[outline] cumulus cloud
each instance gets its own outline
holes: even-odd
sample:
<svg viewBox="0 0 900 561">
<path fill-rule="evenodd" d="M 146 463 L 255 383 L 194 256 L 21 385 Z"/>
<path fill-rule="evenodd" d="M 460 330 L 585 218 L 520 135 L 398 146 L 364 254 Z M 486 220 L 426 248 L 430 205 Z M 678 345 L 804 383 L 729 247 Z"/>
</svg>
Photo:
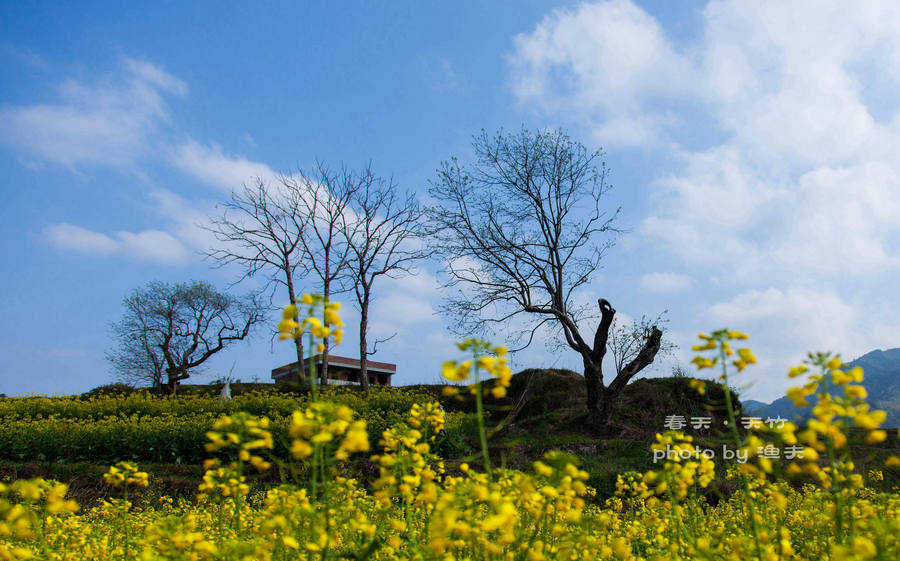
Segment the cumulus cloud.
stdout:
<svg viewBox="0 0 900 561">
<path fill-rule="evenodd" d="M 12 147 L 28 159 L 73 167 L 81 165 L 99 165 L 128 166 L 146 150 L 148 139 L 168 118 L 166 96 L 184 96 L 188 90 L 185 83 L 150 62 L 125 58 L 118 72 L 90 83 L 69 79 L 57 86 L 57 102 L 20 106 L 8 106 L 0 109 L 0 141 Z"/>
<path fill-rule="evenodd" d="M 686 39 L 673 40 L 655 17 L 627 0 L 613 0 L 552 12 L 531 32 L 516 38 L 511 63 L 516 95 L 580 126 L 589 122 L 593 134 L 605 144 L 628 144 L 650 135 L 674 148 L 675 160 L 648 185 L 649 210 L 636 233 L 640 244 L 692 266 L 693 288 L 713 288 L 702 296 L 717 299 L 689 322 L 728 323 L 730 327 L 758 331 L 758 357 L 771 356 L 771 376 L 788 361 L 786 347 L 803 351 L 825 347 L 851 354 L 882 346 L 898 346 L 900 307 L 883 293 L 882 279 L 896 276 L 900 263 L 900 100 L 894 93 L 900 85 L 900 4 L 882 0 L 859 6 L 838 2 L 754 2 L 739 0 L 709 2 L 698 15 L 699 28 Z M 689 121 L 714 130 L 703 145 L 676 125 Z M 645 289 L 665 285 L 666 278 L 647 275 L 640 280 Z M 628 36 L 610 29 L 613 23 Z"/>
<path fill-rule="evenodd" d="M 616 120 L 652 120 L 672 110 L 656 96 L 664 91 L 670 98 L 700 103 L 728 139 L 698 151 L 681 151 L 681 165 L 658 177 L 651 189 L 654 210 L 643 223 L 641 233 L 695 262 L 711 263 L 707 240 L 717 240 L 713 265 L 736 268 L 745 277 L 760 273 L 851 269 L 863 273 L 895 266 L 900 209 L 900 166 L 893 155 L 900 146 L 900 102 L 894 99 L 885 119 L 875 120 L 864 95 L 868 83 L 880 70 L 892 80 L 900 80 L 900 57 L 884 57 L 885 52 L 900 54 L 900 8 L 893 2 L 873 2 L 860 9 L 842 4 L 715 2 L 704 8 L 702 38 L 694 44 L 674 45 L 652 16 L 627 0 L 616 0 L 556 11 L 546 17 L 532 33 L 516 37 L 513 61 L 515 90 L 522 99 L 536 99 L 551 105 L 568 104 L 594 117 L 595 129 L 616 138 Z M 881 62 L 876 69 L 868 60 L 875 56 Z"/>
<path fill-rule="evenodd" d="M 805 288 L 790 288 L 786 290 L 771 287 L 764 289 L 752 289 L 738 294 L 729 300 L 712 305 L 708 311 L 711 319 L 725 323 L 739 321 L 750 324 L 743 330 L 762 334 L 773 324 L 784 325 L 790 339 L 827 346 L 846 345 L 855 338 L 851 331 L 859 312 L 833 291 Z"/>
<path fill-rule="evenodd" d="M 113 239 L 106 235 L 69 224 L 63 223 L 47 227 L 44 232 L 47 239 L 55 246 L 83 253 L 91 253 L 105 255 L 116 252 L 119 244 Z"/>
<path fill-rule="evenodd" d="M 651 141 L 670 117 L 663 113 L 645 111 L 649 101 L 684 95 L 693 89 L 695 69 L 691 61 L 676 50 L 654 18 L 628 0 L 613 1 L 582 5 L 572 9 L 565 8 L 556 10 L 544 18 L 531 33 L 517 35 L 514 40 L 514 53 L 510 56 L 514 91 L 521 100 L 535 103 L 549 111 L 573 110 L 578 116 L 594 122 L 600 134 L 609 134 L 617 143 L 636 144 Z"/>
<path fill-rule="evenodd" d="M 180 264 L 187 261 L 189 254 L 181 242 L 169 233 L 157 230 L 147 230 L 136 233 L 121 231 L 116 233 L 116 237 L 120 240 L 121 251 L 125 254 L 141 260 L 151 261 L 163 264 Z"/>
<path fill-rule="evenodd" d="M 189 253 L 182 243 L 170 234 L 159 230 L 145 230 L 137 233 L 120 231 L 111 236 L 66 223 L 48 226 L 44 231 L 45 238 L 53 245 L 60 249 L 81 253 L 100 255 L 120 254 L 139 260 L 153 262 L 166 265 L 178 265 L 187 262 Z"/>
<path fill-rule="evenodd" d="M 642 275 L 640 279 L 640 284 L 643 289 L 652 292 L 666 293 L 683 291 L 689 288 L 692 282 L 690 277 L 682 274 L 674 273 L 656 272 L 658 273 L 650 273 Z"/>
<path fill-rule="evenodd" d="M 808 351 L 826 351 L 843 353 L 848 358 L 860 355 L 870 350 L 881 341 L 875 341 L 869 329 L 864 326 L 862 311 L 831 288 L 790 287 L 785 289 L 771 287 L 763 289 L 753 289 L 742 292 L 725 301 L 714 304 L 707 309 L 705 316 L 717 326 L 736 327 L 750 335 L 750 345 L 756 352 L 759 364 L 741 375 L 739 382 L 753 391 L 755 395 L 767 400 L 779 398 L 786 381 L 785 374 L 790 367 L 801 363 Z"/>
<path fill-rule="evenodd" d="M 419 270 L 417 274 L 405 276 L 394 279 L 384 277 L 378 280 L 375 286 L 376 298 L 372 305 L 372 317 L 377 318 L 373 325 L 373 330 L 384 336 L 401 329 L 440 328 L 441 319 L 435 312 L 441 296 L 439 290 L 440 286 L 436 277 L 427 271 Z M 409 334 L 416 334 L 412 330 Z"/>
<path fill-rule="evenodd" d="M 268 181 L 279 175 L 267 165 L 263 163 L 251 161 L 241 155 L 233 156 L 225 154 L 220 146 L 215 144 L 205 145 L 200 144 L 193 140 L 189 140 L 173 150 L 171 154 L 171 160 L 174 166 L 180 170 L 211 186 L 230 192 L 257 179 Z"/>
</svg>

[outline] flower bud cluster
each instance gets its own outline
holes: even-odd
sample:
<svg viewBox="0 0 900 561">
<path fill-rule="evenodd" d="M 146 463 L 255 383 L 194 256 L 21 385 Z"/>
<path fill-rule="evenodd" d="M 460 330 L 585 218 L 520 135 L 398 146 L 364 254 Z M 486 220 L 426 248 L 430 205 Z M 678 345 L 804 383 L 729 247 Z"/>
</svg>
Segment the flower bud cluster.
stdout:
<svg viewBox="0 0 900 561">
<path fill-rule="evenodd" d="M 474 360 L 444 362 L 442 368 L 442 375 L 445 379 L 455 382 L 461 382 L 470 379 L 473 375 L 473 366 L 476 383 L 469 386 L 469 391 L 474 394 L 478 390 L 479 372 L 484 372 L 489 376 L 497 379 L 490 391 L 492 396 L 499 399 L 505 396 L 512 379 L 512 373 L 508 366 L 507 355 L 509 350 L 504 346 L 492 347 L 487 341 L 475 338 L 470 338 L 456 345 L 462 351 L 468 351 L 473 354 Z M 456 388 L 448 385 L 445 389 L 445 394 L 455 394 Z"/>
<path fill-rule="evenodd" d="M 369 442 L 365 420 L 354 420 L 354 412 L 347 406 L 326 402 L 313 402 L 304 412 L 296 411 L 292 415 L 289 430 L 292 441 L 290 452 L 295 459 L 306 459 L 313 455 L 316 445 L 325 450 L 325 455 L 345 462 L 351 453 L 369 451 Z"/>
<path fill-rule="evenodd" d="M 139 471 L 137 465 L 131 462 L 122 461 L 110 467 L 108 471 L 103 476 L 104 481 L 111 485 L 118 487 L 133 485 L 143 487 L 147 487 L 149 483 L 149 478 L 146 472 Z"/>
<path fill-rule="evenodd" d="M 257 418 L 245 412 L 239 412 L 233 415 L 220 417 L 215 423 L 212 430 L 205 433 L 209 441 L 204 448 L 209 452 L 232 451 L 240 462 L 248 462 L 259 471 L 264 471 L 270 468 L 271 464 L 260 456 L 256 452 L 274 449 L 274 443 L 270 428 L 270 420 L 266 417 Z"/>
<path fill-rule="evenodd" d="M 324 352 L 327 342 L 338 344 L 342 342 L 344 325 L 338 313 L 341 307 L 339 302 L 332 302 L 316 294 L 304 294 L 300 300 L 301 304 L 306 306 L 306 318 L 298 323 L 299 310 L 297 305 L 293 303 L 284 308 L 282 321 L 278 324 L 279 336 L 281 340 L 301 337 L 307 332 L 321 341 L 317 346 L 317 352 Z"/>
</svg>

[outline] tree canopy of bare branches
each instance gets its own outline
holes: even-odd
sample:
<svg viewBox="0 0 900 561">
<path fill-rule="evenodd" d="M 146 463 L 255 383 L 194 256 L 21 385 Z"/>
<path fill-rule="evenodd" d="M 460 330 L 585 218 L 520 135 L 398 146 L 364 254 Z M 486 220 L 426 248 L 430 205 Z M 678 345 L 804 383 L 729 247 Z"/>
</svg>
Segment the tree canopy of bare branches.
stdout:
<svg viewBox="0 0 900 561">
<path fill-rule="evenodd" d="M 303 258 L 302 265 L 305 276 L 313 276 L 322 289 L 321 293 L 328 302 L 336 294 L 348 291 L 351 277 L 347 264 L 351 257 L 351 246 L 346 234 L 350 228 L 349 223 L 355 218 L 350 204 L 363 183 L 360 175 L 343 166 L 336 170 L 319 161 L 308 173 L 302 171 L 294 176 L 283 177 L 282 182 L 287 189 L 301 193 L 298 211 L 305 221 L 301 242 L 303 246 Z M 322 351 L 322 367 L 319 373 L 321 385 L 328 385 L 328 344 Z"/>
<path fill-rule="evenodd" d="M 233 193 L 222 214 L 212 218 L 208 227 L 221 245 L 206 254 L 220 266 L 238 264 L 245 271 L 240 280 L 265 274 L 267 287 L 284 286 L 290 302 L 296 302 L 298 281 L 305 280 L 316 285 L 316 290 L 329 300 L 339 293 L 354 289 L 361 312 L 361 371 L 365 373 L 367 355 L 376 351 L 378 340 L 370 353 L 367 347 L 368 312 L 374 282 L 380 276 L 391 276 L 405 274 L 413 261 L 428 253 L 413 241 L 420 233 L 422 213 L 413 196 L 399 196 L 395 184 L 375 176 L 369 165 L 358 172 L 343 166 L 335 170 L 320 161 L 310 170 L 282 176 L 272 185 L 258 178 L 255 183 Z M 322 351 L 321 385 L 328 384 L 328 347 Z M 302 341 L 295 338 L 298 365 L 304 363 Z M 366 388 L 369 379 L 363 374 L 361 382 Z"/>
<path fill-rule="evenodd" d="M 122 319 L 111 326 L 118 339 L 118 347 L 106 355 L 119 375 L 130 380 L 150 381 L 155 387 L 164 387 L 174 396 L 180 381 L 189 378 L 192 372 L 214 355 L 229 345 L 248 336 L 253 328 L 264 319 L 261 306 L 254 297 L 239 298 L 219 292 L 208 283 L 199 282 L 171 284 L 155 281 L 143 288 L 135 289 L 123 302 L 125 312 Z"/>
<path fill-rule="evenodd" d="M 597 300 L 602 317 L 592 337 L 583 336 L 578 320 L 574 293 L 590 281 L 617 231 L 613 224 L 619 210 L 606 211 L 602 203 L 609 188 L 606 167 L 600 151 L 592 152 L 560 131 L 534 132 L 523 130 L 514 134 L 499 133 L 492 138 L 484 131 L 473 139 L 474 161 L 467 166 L 454 159 L 443 162 L 429 192 L 438 203 L 428 209 L 432 245 L 445 257 L 448 290 L 457 290 L 444 307 L 457 321 L 456 328 L 461 331 L 484 331 L 494 325 L 519 319 L 526 327 L 519 333 L 527 345 L 542 325 L 557 326 L 569 347 L 582 356 L 587 387 L 588 424 L 599 431 L 607 426 L 612 415 L 614 399 L 631 378 L 655 359 L 662 333 L 655 325 L 634 359 L 623 367 L 608 386 L 603 381 L 602 364 L 615 311 L 606 299 Z"/>
<path fill-rule="evenodd" d="M 374 175 L 369 165 L 355 177 L 357 187 L 351 199 L 352 218 L 345 222 L 347 229 L 345 234 L 351 248 L 347 264 L 360 312 L 360 379 L 363 389 L 368 389 L 367 357 L 377 351 L 377 345 L 387 339 L 376 340 L 370 352 L 367 345 L 369 311 L 374 283 L 381 276 L 394 277 L 409 274 L 414 263 L 428 256 L 429 252 L 421 242 L 423 219 L 423 212 L 415 198 L 410 194 L 401 195 L 392 181 L 386 181 Z"/>
<path fill-rule="evenodd" d="M 302 270 L 304 250 L 303 235 L 306 218 L 301 185 L 284 179 L 275 184 L 266 183 L 262 178 L 257 178 L 252 186 L 244 185 L 242 190 L 233 192 L 221 215 L 210 218 L 210 225 L 205 228 L 214 234 L 221 246 L 207 252 L 207 256 L 215 260 L 218 266 L 237 265 L 245 270 L 241 280 L 265 274 L 267 288 L 285 287 L 290 304 L 297 301 L 295 274 Z M 303 347 L 301 339 L 297 338 L 295 342 L 299 379 L 303 380 L 305 376 L 303 369 Z"/>
<path fill-rule="evenodd" d="M 627 322 L 620 321 L 622 316 L 614 318 L 610 328 L 607 346 L 616 374 L 622 371 L 632 361 L 637 357 L 643 347 L 645 342 L 652 334 L 654 327 L 666 331 L 661 327 L 669 321 L 664 316 L 664 312 L 653 319 L 643 316 L 638 320 Z M 661 340 L 657 357 L 673 355 L 676 345 L 669 338 L 664 336 Z"/>
</svg>

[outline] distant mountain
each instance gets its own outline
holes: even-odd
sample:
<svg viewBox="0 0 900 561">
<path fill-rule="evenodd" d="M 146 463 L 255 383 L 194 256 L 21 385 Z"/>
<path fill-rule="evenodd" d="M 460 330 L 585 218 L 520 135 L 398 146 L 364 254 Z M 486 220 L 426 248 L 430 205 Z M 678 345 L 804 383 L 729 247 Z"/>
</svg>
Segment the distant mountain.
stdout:
<svg viewBox="0 0 900 561">
<path fill-rule="evenodd" d="M 741 401 L 742 409 L 742 413 L 754 416 L 762 416 L 762 413 L 771 405 L 760 401 L 748 399 Z"/>
<path fill-rule="evenodd" d="M 849 363 L 846 370 L 859 365 L 864 371 L 865 377 L 862 385 L 867 389 L 869 403 L 873 409 L 885 410 L 888 414 L 883 427 L 900 427 L 900 348 L 885 350 L 876 350 L 868 353 Z M 745 414 L 762 417 L 780 417 L 792 420 L 802 420 L 811 418 L 811 407 L 795 408 L 792 401 L 784 397 L 768 405 L 754 400 L 746 400 L 743 404 Z"/>
</svg>

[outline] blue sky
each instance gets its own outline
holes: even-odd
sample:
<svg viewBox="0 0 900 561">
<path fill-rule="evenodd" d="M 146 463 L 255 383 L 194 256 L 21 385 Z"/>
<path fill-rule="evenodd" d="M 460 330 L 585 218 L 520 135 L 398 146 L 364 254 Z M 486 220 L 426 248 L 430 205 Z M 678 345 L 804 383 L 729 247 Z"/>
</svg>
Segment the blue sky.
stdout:
<svg viewBox="0 0 900 561">
<path fill-rule="evenodd" d="M 562 128 L 591 148 L 603 147 L 611 173 L 610 207 L 623 206 L 620 225 L 627 229 L 582 298 L 606 297 L 626 319 L 668 310 L 670 337 L 680 348 L 653 372 L 666 375 L 676 361 L 686 365 L 696 332 L 726 326 L 747 331 L 760 362 L 739 379 L 748 396 L 771 401 L 786 387 L 785 370 L 812 350 L 840 351 L 849 359 L 876 348 L 900 347 L 900 307 L 896 295 L 900 231 L 900 8 L 896 3 L 616 2 L 318 3 L 165 3 L 133 12 L 114 2 L 76 6 L 0 3 L 0 224 L 4 271 L 0 278 L 0 394 L 82 392 L 112 379 L 103 352 L 114 344 L 107 327 L 120 316 L 122 297 L 150 280 L 207 279 L 223 289 L 241 273 L 234 269 L 212 269 L 199 255 L 214 242 L 197 226 L 250 177 L 296 172 L 318 159 L 358 167 L 371 160 L 374 170 L 422 196 L 441 159 L 470 156 L 470 139 L 481 129 Z M 397 383 L 436 382 L 441 361 L 457 355 L 436 308 L 440 301 L 438 264 L 427 264 L 416 277 L 376 285 L 373 336 L 398 335 L 373 358 L 399 363 Z M 202 381 L 233 370 L 236 378 L 266 380 L 271 369 L 290 360 L 291 348 L 260 335 L 219 355 Z M 514 357 L 514 367 L 580 366 L 576 354 L 538 344 Z M 341 353 L 354 355 L 355 333 L 351 328 Z"/>
</svg>

